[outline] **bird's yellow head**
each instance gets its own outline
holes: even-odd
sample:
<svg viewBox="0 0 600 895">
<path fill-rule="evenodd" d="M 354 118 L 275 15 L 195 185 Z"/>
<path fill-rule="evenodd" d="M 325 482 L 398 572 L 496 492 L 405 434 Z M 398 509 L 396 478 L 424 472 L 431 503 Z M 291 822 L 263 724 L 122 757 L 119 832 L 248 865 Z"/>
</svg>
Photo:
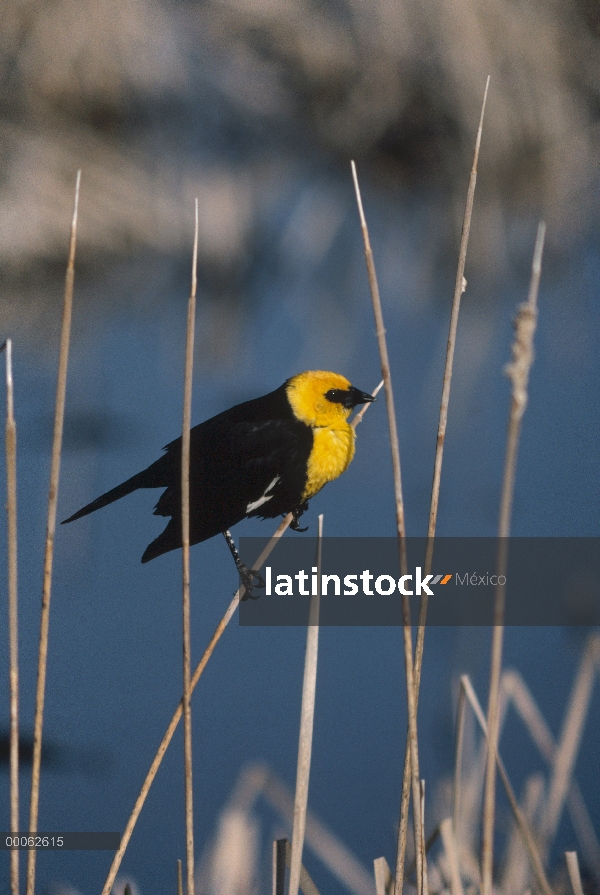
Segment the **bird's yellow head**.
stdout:
<svg viewBox="0 0 600 895">
<path fill-rule="evenodd" d="M 326 371 L 306 371 L 287 380 L 286 393 L 295 417 L 313 428 L 343 426 L 354 407 L 374 400 L 372 396 L 357 389 L 342 375 Z"/>
</svg>

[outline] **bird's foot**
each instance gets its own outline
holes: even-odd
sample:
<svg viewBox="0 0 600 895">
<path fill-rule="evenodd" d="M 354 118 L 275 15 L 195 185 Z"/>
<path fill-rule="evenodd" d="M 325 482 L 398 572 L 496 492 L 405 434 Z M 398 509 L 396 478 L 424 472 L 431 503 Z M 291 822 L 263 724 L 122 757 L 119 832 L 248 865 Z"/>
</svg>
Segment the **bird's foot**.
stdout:
<svg viewBox="0 0 600 895">
<path fill-rule="evenodd" d="M 293 509 L 292 512 L 293 518 L 290 524 L 290 528 L 295 531 L 300 532 L 304 532 L 308 530 L 308 526 L 301 528 L 298 523 L 299 518 L 308 510 L 308 503 L 309 502 L 305 501 Z"/>
<path fill-rule="evenodd" d="M 259 588 L 264 589 L 266 585 L 262 576 L 256 571 L 252 569 L 248 569 L 242 562 L 238 568 L 238 570 L 244 591 L 240 598 L 241 602 L 247 599 L 257 599 L 262 595 L 259 593 L 254 593 L 254 588 Z"/>
</svg>

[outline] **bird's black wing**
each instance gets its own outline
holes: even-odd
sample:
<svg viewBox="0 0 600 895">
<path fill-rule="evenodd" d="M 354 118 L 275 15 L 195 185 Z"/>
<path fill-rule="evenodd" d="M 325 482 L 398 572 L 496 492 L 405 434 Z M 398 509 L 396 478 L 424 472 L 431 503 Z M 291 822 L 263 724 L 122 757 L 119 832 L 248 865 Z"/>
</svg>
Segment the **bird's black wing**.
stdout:
<svg viewBox="0 0 600 895">
<path fill-rule="evenodd" d="M 299 420 L 275 419 L 252 424 L 239 424 L 232 440 L 232 452 L 236 459 L 230 464 L 231 478 L 227 484 L 233 494 L 238 494 L 237 509 L 246 516 L 259 516 L 263 518 L 272 518 L 288 512 L 300 503 L 306 485 L 308 461 L 313 445 L 313 431 Z"/>
<path fill-rule="evenodd" d="M 203 541 L 231 527 L 247 516 L 274 517 L 288 512 L 300 503 L 306 480 L 307 465 L 313 442 L 312 429 L 295 419 L 233 420 L 225 413 L 191 429 L 190 455 L 190 544 Z M 151 467 L 154 480 L 170 480 L 155 509 L 155 514 L 172 517 L 164 532 L 149 546 L 143 558 L 143 562 L 181 546 L 181 438 L 167 445 L 165 455 Z"/>
<path fill-rule="evenodd" d="M 190 544 L 203 541 L 229 528 L 247 516 L 274 517 L 288 512 L 300 504 L 306 480 L 308 459 L 313 445 L 312 430 L 293 415 L 285 385 L 269 394 L 235 406 L 190 429 Z M 165 488 L 155 507 L 155 514 L 172 517 L 162 534 L 149 545 L 142 558 L 143 562 L 181 546 L 181 437 L 166 445 L 164 455 L 146 469 L 102 495 L 65 521 L 71 521 L 103 507 L 139 488 Z"/>
</svg>

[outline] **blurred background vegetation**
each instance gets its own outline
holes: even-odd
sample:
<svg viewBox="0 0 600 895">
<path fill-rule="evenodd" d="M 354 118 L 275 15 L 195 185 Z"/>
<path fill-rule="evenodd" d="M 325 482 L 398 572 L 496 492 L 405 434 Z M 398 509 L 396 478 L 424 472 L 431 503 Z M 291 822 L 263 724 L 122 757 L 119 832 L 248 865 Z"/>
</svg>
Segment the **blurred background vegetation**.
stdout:
<svg viewBox="0 0 600 895">
<path fill-rule="evenodd" d="M 558 254 L 595 223 L 600 99 L 600 13 L 591 0 L 517 0 L 402 3 L 392 0 L 316 2 L 305 0 L 221 0 L 162 2 L 151 0 L 100 0 L 92 6 L 71 0 L 2 2 L 0 147 L 2 158 L 0 244 L 3 311 L 34 330 L 52 303 L 52 275 L 62 276 L 66 222 L 71 207 L 74 169 L 84 169 L 79 268 L 102 272 L 101 297 L 90 298 L 95 304 L 136 300 L 169 301 L 168 290 L 151 287 L 169 262 L 188 263 L 190 207 L 196 193 L 200 197 L 202 275 L 217 331 L 239 336 L 239 314 L 251 313 L 260 300 L 256 280 L 301 265 L 304 278 L 329 261 L 334 245 L 339 258 L 347 215 L 355 215 L 349 191 L 341 189 L 352 156 L 380 199 L 392 203 L 436 196 L 419 244 L 421 269 L 444 265 L 453 257 L 483 85 L 489 73 L 492 81 L 471 257 L 493 276 L 521 257 L 523 223 L 542 214 L 548 219 L 552 247 Z M 135 259 L 136 290 L 128 283 L 121 265 Z"/>
</svg>

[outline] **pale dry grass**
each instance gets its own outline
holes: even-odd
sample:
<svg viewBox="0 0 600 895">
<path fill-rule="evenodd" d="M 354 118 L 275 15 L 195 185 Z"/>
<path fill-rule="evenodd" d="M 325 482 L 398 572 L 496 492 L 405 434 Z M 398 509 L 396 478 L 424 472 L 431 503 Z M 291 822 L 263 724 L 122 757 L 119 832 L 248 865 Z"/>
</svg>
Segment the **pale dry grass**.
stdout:
<svg viewBox="0 0 600 895">
<path fill-rule="evenodd" d="M 512 506 L 514 494 L 518 449 L 523 416 L 527 405 L 529 376 L 534 357 L 533 342 L 537 321 L 537 303 L 546 226 L 540 223 L 533 255 L 531 278 L 528 301 L 520 306 L 515 323 L 515 339 L 512 347 L 513 359 L 505 370 L 512 383 L 512 397 L 509 418 L 505 464 L 501 496 L 498 538 L 497 576 L 506 579 Z M 496 755 L 498 739 L 498 700 L 503 648 L 505 597 L 505 586 L 498 585 L 495 592 L 490 671 L 490 680 L 487 715 L 488 741 L 483 817 L 482 854 L 483 895 L 491 895 L 492 887 L 493 844 L 495 809 Z"/>
<path fill-rule="evenodd" d="M 291 846 L 285 856 L 290 868 L 289 895 L 297 895 L 302 882 L 302 859 L 305 836 L 314 723 L 318 659 L 320 595 L 317 587 L 317 593 L 312 593 L 308 620 L 302 693 L 296 779 Z M 316 563 L 317 581 L 321 580 L 323 525 L 323 514 L 318 516 L 318 534 Z M 302 890 L 305 895 L 312 895 L 303 884 Z"/>
<path fill-rule="evenodd" d="M 13 835 L 19 832 L 19 672 L 18 647 L 18 580 L 17 555 L 18 551 L 17 536 L 17 435 L 14 414 L 14 397 L 12 359 L 12 340 L 8 339 L 0 348 L 6 354 L 6 413 L 5 438 L 7 493 L 6 509 L 7 513 L 9 634 L 10 751 L 10 830 Z M 19 895 L 19 850 L 12 850 L 10 858 L 10 879 L 12 895 Z"/>
<path fill-rule="evenodd" d="M 182 643 L 183 665 L 183 694 L 182 699 L 184 730 L 185 823 L 186 829 L 186 863 L 187 895 L 194 895 L 194 844 L 193 789 L 192 724 L 191 699 L 191 644 L 190 621 L 190 435 L 196 306 L 198 243 L 198 198 L 195 202 L 195 219 L 190 297 L 188 303 L 186 337 L 181 457 L 181 487 L 182 505 L 181 512 L 182 534 Z"/>
<path fill-rule="evenodd" d="M 540 857 L 540 835 L 556 810 L 551 793 L 553 780 L 566 778 L 568 790 L 563 794 L 558 809 L 559 816 L 567 809 L 576 831 L 581 823 L 577 818 L 580 811 L 587 812 L 584 802 L 572 802 L 567 794 L 576 787 L 572 742 L 579 744 L 590 710 L 590 698 L 595 681 L 600 677 L 600 637 L 596 633 L 587 641 L 573 685 L 571 696 L 565 708 L 561 736 L 556 744 L 537 704 L 519 673 L 512 669 L 505 669 L 500 682 L 500 733 L 504 726 L 509 708 L 513 708 L 546 764 L 547 772 L 531 774 L 525 783 L 521 800 L 516 797 L 501 756 L 497 753 L 497 764 L 513 816 L 514 826 L 505 840 L 505 850 L 498 862 L 498 878 L 494 886 L 501 895 L 523 895 L 530 890 L 548 893 L 565 892 L 564 888 L 551 885 L 546 867 L 548 856 Z M 453 785 L 453 816 L 445 817 L 429 834 L 426 847 L 429 891 L 438 895 L 459 895 L 480 890 L 481 882 L 480 848 L 482 799 L 487 749 L 487 721 L 478 697 L 468 676 L 464 675 L 460 681 L 457 724 L 456 767 Z M 309 810 L 307 814 L 306 844 L 333 876 L 355 895 L 392 895 L 394 880 L 386 859 L 381 856 L 374 861 L 374 874 L 370 881 L 365 870 L 332 831 Z M 261 802 L 274 810 L 286 829 L 292 829 L 294 796 L 273 770 L 263 765 L 251 765 L 242 772 L 222 815 L 237 816 L 240 831 L 259 822 Z M 212 889 L 208 872 L 213 855 L 219 853 L 227 862 L 227 855 L 238 853 L 231 835 L 226 842 L 214 843 L 200 860 L 197 890 L 204 893 Z M 261 856 L 258 849 L 251 859 L 246 858 L 246 877 L 255 879 L 259 871 Z M 586 867 L 599 880 L 600 875 L 583 840 L 578 836 Z M 566 856 L 574 894 L 578 895 L 577 878 L 581 879 L 573 857 Z M 534 817 L 528 816 L 527 803 L 533 790 L 538 792 Z M 480 736 L 469 730 L 469 717 L 476 719 Z M 599 847 L 592 828 L 593 847 Z M 249 874 L 248 859 L 254 869 Z M 408 872 L 413 875 L 414 861 Z M 407 877 L 406 885 L 414 886 Z"/>
<path fill-rule="evenodd" d="M 426 576 L 431 572 L 439 502 L 439 496 L 455 350 L 461 299 L 466 288 L 465 269 L 471 224 L 485 109 L 490 80 L 488 75 L 485 87 L 466 199 L 450 320 L 435 453 L 426 550 L 424 566 Z M 408 734 L 405 752 L 395 878 L 403 881 L 405 859 L 409 801 L 410 757 Z M 415 654 L 414 680 L 415 692 L 415 708 L 418 708 L 428 601 L 427 595 L 423 594 L 420 599 Z"/>
<path fill-rule="evenodd" d="M 41 611 L 33 747 L 29 826 L 29 833 L 36 833 L 38 829 L 39 793 L 42 749 L 42 737 L 46 681 L 52 576 L 58 492 L 66 395 L 66 388 L 72 313 L 79 195 L 81 173 L 80 169 L 76 176 L 75 196 L 64 296 L 57 383 L 46 533 Z M 27 895 L 34 895 L 35 883 L 36 848 L 28 850 L 27 879 Z"/>
</svg>

